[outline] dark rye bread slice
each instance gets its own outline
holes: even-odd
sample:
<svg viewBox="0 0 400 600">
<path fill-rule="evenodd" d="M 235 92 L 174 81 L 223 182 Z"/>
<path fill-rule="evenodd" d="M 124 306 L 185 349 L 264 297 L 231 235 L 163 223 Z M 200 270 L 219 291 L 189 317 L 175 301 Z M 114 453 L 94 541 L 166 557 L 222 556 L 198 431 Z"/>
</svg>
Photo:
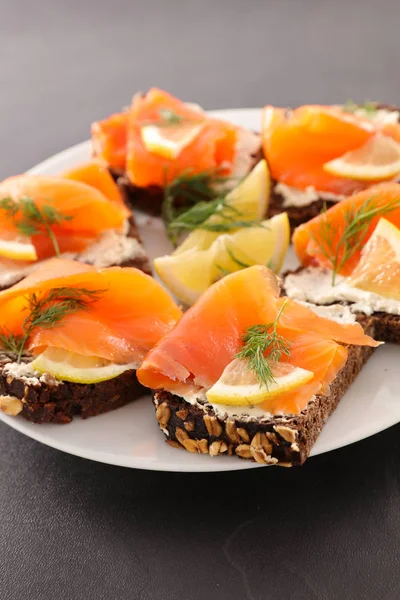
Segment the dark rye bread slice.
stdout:
<svg viewBox="0 0 400 600">
<path fill-rule="evenodd" d="M 278 181 L 271 181 L 271 191 L 268 215 L 270 217 L 274 216 L 282 212 L 287 212 L 292 230 L 303 223 L 304 223 L 319 215 L 324 207 L 329 208 L 337 203 L 337 202 L 320 198 L 316 200 L 308 205 L 300 207 L 292 206 L 284 207 L 284 197 L 275 191 L 275 186 Z M 382 104 L 379 103 L 376 105 L 377 109 L 382 109 L 394 112 L 400 112 L 400 108 L 394 105 Z"/>
<path fill-rule="evenodd" d="M 74 416 L 78 415 L 84 419 L 104 413 L 122 406 L 141 396 L 146 390 L 138 382 L 135 369 L 127 371 L 115 378 L 94 384 L 83 384 L 58 381 L 48 374 L 39 379 L 31 379 L 4 373 L 5 364 L 12 362 L 11 357 L 4 354 L 0 358 L 0 407 L 5 413 L 13 416 L 20 415 L 29 421 L 40 424 L 45 423 L 67 424 L 71 422 Z M 23 357 L 24 363 L 33 360 L 29 357 Z"/>
<path fill-rule="evenodd" d="M 235 455 L 241 458 L 253 460 L 261 464 L 274 465 L 289 467 L 303 464 L 307 458 L 325 423 L 337 406 L 342 397 L 373 352 L 373 348 L 367 347 L 350 346 L 346 363 L 330 386 L 328 394 L 316 396 L 300 414 L 286 417 L 275 416 L 269 419 L 221 417 L 217 415 L 210 405 L 192 405 L 186 402 L 182 398 L 164 390 L 155 391 L 153 400 L 156 410 L 156 415 L 160 428 L 167 435 L 167 442 L 174 447 L 183 448 L 192 453 L 208 454 L 212 456 L 223 455 Z M 370 334 L 374 334 L 372 321 L 364 324 L 366 331 Z"/>
<path fill-rule="evenodd" d="M 374 312 L 371 316 L 360 312 L 355 314 L 356 319 L 365 329 L 372 326 L 375 339 L 383 342 L 390 343 L 400 344 L 400 316 L 382 312 Z M 282 295 L 286 295 L 285 284 L 285 278 L 289 275 L 294 275 L 301 272 L 306 267 L 300 267 L 295 270 L 285 272 L 282 276 Z M 340 302 L 337 301 L 333 304 L 340 304 L 344 306 L 350 306 L 352 303 Z M 329 306 L 329 304 L 322 304 L 319 306 Z"/>
<path fill-rule="evenodd" d="M 152 270 L 150 261 L 144 249 L 142 240 L 138 230 L 133 215 L 128 220 L 129 227 L 125 237 L 136 239 L 142 248 L 142 252 L 135 256 L 119 261 L 114 261 L 106 266 L 134 267 L 141 270 L 147 274 L 152 275 Z M 7 285 L 2 285 L 0 280 L 0 291 L 4 290 L 21 281 L 29 272 L 25 272 L 19 277 L 13 278 L 12 282 Z M 82 258 L 78 255 L 74 257 L 74 260 L 88 264 L 93 264 L 93 261 Z M 35 267 L 35 263 L 31 266 Z"/>
<path fill-rule="evenodd" d="M 138 187 L 132 184 L 123 170 L 110 169 L 110 172 L 124 197 L 125 202 L 129 205 L 153 216 L 160 216 L 162 211 L 162 207 L 164 196 L 164 192 L 163 188 L 156 186 L 150 186 L 146 188 Z M 251 155 L 252 160 L 249 173 L 254 167 L 263 157 L 261 146 L 257 153 Z M 185 201 L 177 197 L 175 200 L 175 207 L 180 208 L 185 206 Z M 258 134 L 258 132 L 253 132 Z"/>
</svg>

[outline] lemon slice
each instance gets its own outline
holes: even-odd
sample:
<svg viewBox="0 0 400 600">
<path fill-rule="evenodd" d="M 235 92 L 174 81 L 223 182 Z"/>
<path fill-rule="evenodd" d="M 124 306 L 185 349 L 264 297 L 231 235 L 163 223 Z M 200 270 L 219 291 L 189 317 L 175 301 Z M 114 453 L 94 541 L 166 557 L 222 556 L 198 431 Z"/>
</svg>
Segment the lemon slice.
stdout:
<svg viewBox="0 0 400 600">
<path fill-rule="evenodd" d="M 23 241 L 9 240 L 0 239 L 0 257 L 3 257 L 15 260 L 28 261 L 35 261 L 38 259 L 35 247 L 32 243 L 31 244 L 28 237 L 27 241 Z"/>
<path fill-rule="evenodd" d="M 85 384 L 95 383 L 111 379 L 117 377 L 125 371 L 138 368 L 138 363 L 117 364 L 101 358 L 93 356 L 86 356 L 69 352 L 60 348 L 49 347 L 32 362 L 32 367 L 36 370 L 42 373 L 49 373 L 59 380 Z"/>
<path fill-rule="evenodd" d="M 154 260 L 154 267 L 160 279 L 164 282 L 174 295 L 187 305 L 193 304 L 205 290 L 224 275 L 257 264 L 265 265 L 276 271 L 280 270 L 288 248 L 290 239 L 290 230 L 289 221 L 286 213 L 282 213 L 269 220 L 263 221 L 261 226 L 257 226 L 241 229 L 232 234 L 220 235 L 206 250 L 190 249 L 185 252 L 159 257 Z"/>
<path fill-rule="evenodd" d="M 375 293 L 400 301 L 400 230 L 386 219 L 381 218 L 372 235 L 364 247 L 359 262 L 350 277 L 350 281 L 351 285 L 366 291 Z"/>
<path fill-rule="evenodd" d="M 253 371 L 249 370 L 247 361 L 238 359 L 234 359 L 225 369 L 220 378 L 206 393 L 207 400 L 213 404 L 221 404 L 239 406 L 254 405 L 262 403 L 276 397 L 281 394 L 294 390 L 308 383 L 314 376 L 313 372 L 287 364 L 282 363 L 278 363 L 276 373 L 274 373 L 274 381 L 267 386 L 260 384 L 256 375 Z"/>
<path fill-rule="evenodd" d="M 184 148 L 190 144 L 199 134 L 204 127 L 204 123 L 197 124 L 189 123 L 185 123 L 173 126 L 168 126 L 146 125 L 141 128 L 141 134 L 142 140 L 147 150 L 151 153 L 169 159 L 173 159 L 177 158 Z"/>
<path fill-rule="evenodd" d="M 160 278 L 176 297 L 188 306 L 192 305 L 207 288 L 212 284 L 215 270 L 214 265 L 214 252 L 211 248 L 207 250 L 196 250 L 192 249 L 177 256 L 173 255 L 168 255 L 154 259 L 154 264 L 155 270 Z"/>
<path fill-rule="evenodd" d="M 361 147 L 338 158 L 324 164 L 324 170 L 333 175 L 340 177 L 365 181 L 381 181 L 393 178 L 400 174 L 400 144 L 389 137 L 381 134 L 377 134 L 369 140 Z"/>
<path fill-rule="evenodd" d="M 247 177 L 242 180 L 226 197 L 226 202 L 238 211 L 237 219 L 243 221 L 261 220 L 265 216 L 267 212 L 270 194 L 270 176 L 268 167 L 265 160 L 261 160 L 252 170 Z M 174 252 L 174 254 L 179 254 L 190 249 L 204 250 L 210 247 L 220 234 L 202 229 L 197 229 L 189 234 L 183 242 Z M 214 223 L 223 222 L 224 220 L 220 215 L 214 214 L 205 223 Z"/>
</svg>

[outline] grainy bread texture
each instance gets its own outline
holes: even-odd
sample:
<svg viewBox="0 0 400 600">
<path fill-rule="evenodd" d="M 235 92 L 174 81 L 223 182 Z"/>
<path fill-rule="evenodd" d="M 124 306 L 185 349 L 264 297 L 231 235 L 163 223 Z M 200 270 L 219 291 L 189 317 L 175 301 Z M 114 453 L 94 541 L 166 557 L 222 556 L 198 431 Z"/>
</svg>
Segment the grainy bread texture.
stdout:
<svg viewBox="0 0 400 600">
<path fill-rule="evenodd" d="M 316 396 L 300 414 L 282 417 L 276 416 L 266 419 L 249 419 L 218 416 L 210 405 L 199 406 L 187 403 L 182 398 L 163 390 L 156 391 L 153 400 L 156 410 L 156 415 L 160 428 L 167 435 L 167 443 L 178 448 L 183 448 L 192 453 L 208 454 L 212 456 L 223 455 L 235 455 L 241 458 L 250 459 L 262 464 L 284 466 L 302 465 L 307 458 L 326 421 L 335 409 L 340 400 L 374 350 L 369 347 L 350 346 L 347 362 L 331 385 L 328 394 Z M 374 330 L 371 322 L 365 322 L 366 331 L 372 335 Z"/>
<path fill-rule="evenodd" d="M 39 379 L 13 375 L 4 373 L 4 366 L 12 360 L 4 354 L 0 359 L 0 407 L 3 412 L 14 416 L 18 414 L 27 420 L 36 423 L 50 423 L 65 424 L 71 422 L 72 418 L 77 415 L 83 418 L 99 415 L 124 405 L 141 396 L 146 391 L 136 379 L 136 371 L 132 370 L 127 371 L 115 378 L 94 384 L 83 384 L 68 382 L 61 382 L 48 375 Z M 23 359 L 29 361 L 29 357 Z"/>
</svg>

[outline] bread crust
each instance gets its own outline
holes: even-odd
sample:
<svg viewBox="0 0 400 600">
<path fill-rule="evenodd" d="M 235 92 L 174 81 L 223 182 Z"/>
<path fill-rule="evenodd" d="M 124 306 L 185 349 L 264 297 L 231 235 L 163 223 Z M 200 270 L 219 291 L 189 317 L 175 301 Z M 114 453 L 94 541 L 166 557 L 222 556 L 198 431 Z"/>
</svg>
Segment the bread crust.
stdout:
<svg viewBox="0 0 400 600">
<path fill-rule="evenodd" d="M 70 382 L 59 381 L 48 375 L 44 378 L 33 380 L 27 378 L 14 376 L 4 371 L 5 364 L 12 362 L 12 357 L 3 354 L 0 359 L 0 403 L 2 398 L 12 398 L 15 405 L 19 406 L 19 410 L 15 412 L 29 421 L 40 424 L 45 423 L 65 424 L 71 422 L 74 416 L 79 415 L 83 419 L 104 413 L 124 405 L 146 393 L 145 389 L 138 382 L 135 370 L 129 370 L 112 379 L 92 384 L 82 384 Z M 29 362 L 33 357 L 23 357 L 24 362 Z"/>
</svg>

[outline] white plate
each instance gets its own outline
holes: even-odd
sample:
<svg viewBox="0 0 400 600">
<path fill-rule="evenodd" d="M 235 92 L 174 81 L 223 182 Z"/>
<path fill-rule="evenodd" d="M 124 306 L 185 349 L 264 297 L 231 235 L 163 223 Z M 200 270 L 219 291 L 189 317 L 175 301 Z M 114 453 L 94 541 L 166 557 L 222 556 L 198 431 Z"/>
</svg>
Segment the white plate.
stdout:
<svg viewBox="0 0 400 600">
<path fill-rule="evenodd" d="M 196 472 L 205 471 L 224 471 L 254 468 L 259 465 L 232 457 L 215 457 L 193 454 L 171 448 L 165 443 L 164 435 L 158 430 L 150 395 L 111 413 L 87 420 L 75 419 L 70 425 L 34 425 L 20 418 L 8 417 L 0 412 L 0 419 L 19 431 L 38 441 L 71 454 L 106 463 L 128 467 L 155 470 Z M 314 456 L 358 441 L 381 431 L 400 421 L 400 403 L 397 398 L 400 386 L 399 349 L 392 345 L 386 345 L 378 349 L 341 401 L 339 407 L 328 421 L 311 453 Z M 54 156 L 32 169 L 31 173 L 56 174 L 90 158 L 90 142 L 84 142 Z M 137 219 L 143 235 L 148 252 L 152 258 L 168 252 L 170 248 L 159 219 L 150 219 L 146 216 L 138 214 Z M 255 129 L 259 128 L 260 112 L 257 108 L 236 110 L 214 111 L 214 114 L 244 126 Z M 295 263 L 292 253 L 288 258 L 286 267 L 293 267 Z"/>
</svg>

